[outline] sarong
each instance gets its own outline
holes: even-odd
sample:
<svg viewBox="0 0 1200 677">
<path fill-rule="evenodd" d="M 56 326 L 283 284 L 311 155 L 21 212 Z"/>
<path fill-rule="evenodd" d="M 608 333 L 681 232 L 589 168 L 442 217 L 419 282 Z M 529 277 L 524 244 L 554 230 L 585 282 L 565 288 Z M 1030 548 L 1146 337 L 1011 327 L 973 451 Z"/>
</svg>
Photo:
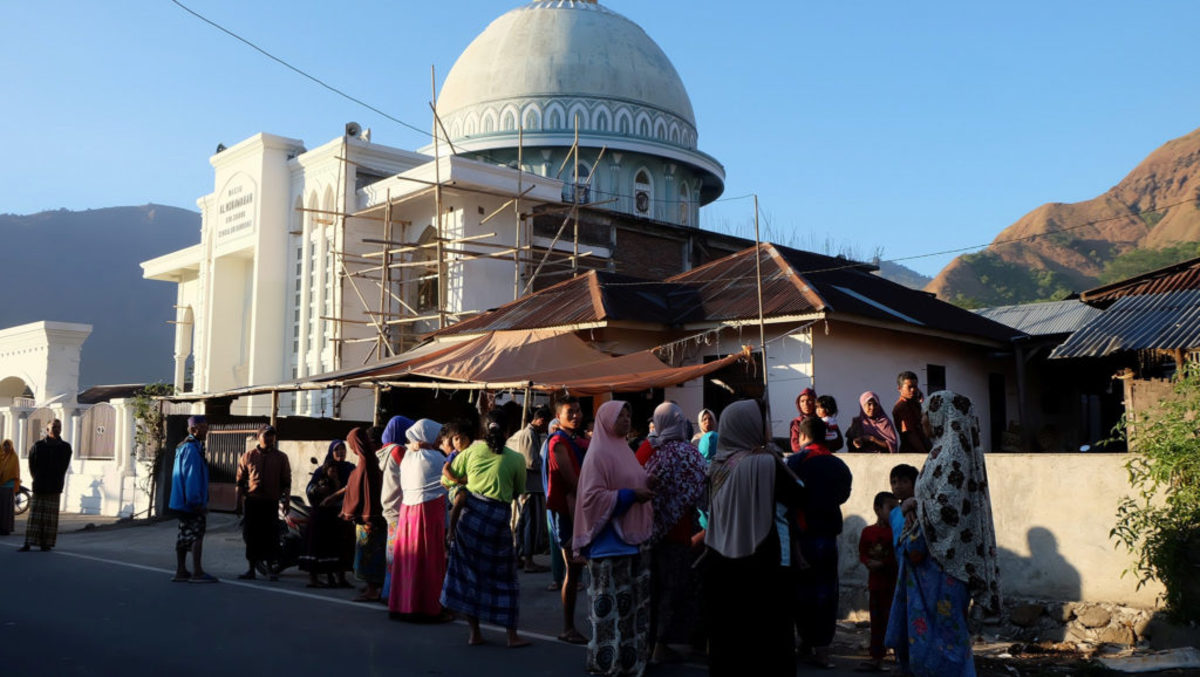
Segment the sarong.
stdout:
<svg viewBox="0 0 1200 677">
<path fill-rule="evenodd" d="M 179 526 L 176 545 L 176 550 L 186 550 L 191 548 L 197 540 L 202 540 L 206 532 L 206 515 L 202 513 L 200 514 L 181 514 L 179 518 Z"/>
<path fill-rule="evenodd" d="M 0 535 L 6 535 L 11 534 L 15 527 L 14 496 L 13 487 L 0 487 Z"/>
<path fill-rule="evenodd" d="M 518 620 L 519 594 L 515 556 L 510 526 L 511 504 L 470 495 L 459 518 L 440 601 L 444 607 L 507 628 L 515 628 Z"/>
<path fill-rule="evenodd" d="M 587 671 L 592 674 L 613 675 L 641 675 L 645 671 L 651 643 L 650 638 L 651 577 L 648 554 L 643 551 L 635 555 L 612 557 L 589 560 L 589 617 L 594 630 L 587 651 Z"/>
<path fill-rule="evenodd" d="M 55 546 L 58 532 L 60 493 L 49 494 L 45 493 L 40 494 L 35 492 L 32 496 L 30 511 L 25 534 L 25 545 L 50 548 Z"/>
<path fill-rule="evenodd" d="M 387 537 L 385 523 L 381 520 L 376 524 L 372 524 L 369 533 L 366 525 L 356 525 L 356 545 L 354 567 L 355 576 L 369 585 L 379 587 L 383 585 L 386 574 L 386 556 L 385 549 Z"/>
<path fill-rule="evenodd" d="M 388 599 L 389 612 L 435 616 L 441 613 L 442 608 L 439 597 L 446 573 L 445 532 L 446 497 L 440 497 L 415 506 L 402 505 L 399 513 L 391 572 L 392 585 Z"/>
<path fill-rule="evenodd" d="M 243 539 L 245 543 L 245 557 L 249 562 L 273 562 L 278 560 L 280 532 L 279 534 L 278 502 L 269 498 L 247 496 L 244 503 L 243 532 Z"/>
<path fill-rule="evenodd" d="M 397 528 L 397 522 L 392 520 L 387 520 L 387 534 L 385 548 L 385 576 L 381 594 L 384 599 L 389 598 L 392 582 L 392 577 L 394 550 L 396 540 Z"/>
<path fill-rule="evenodd" d="M 299 559 L 299 569 L 314 574 L 323 574 L 336 573 L 344 570 L 343 536 L 346 526 L 338 515 L 338 508 L 326 506 L 314 508 L 307 536 L 306 551 Z"/>
<path fill-rule="evenodd" d="M 796 572 L 796 599 L 794 608 L 794 618 L 801 643 L 811 648 L 826 647 L 832 643 L 836 628 L 839 594 L 838 563 L 838 545 L 836 537 L 801 535 L 798 542 L 801 552 L 809 567 Z"/>
<path fill-rule="evenodd" d="M 545 495 L 540 493 L 528 493 L 522 495 L 515 501 L 519 507 L 514 532 L 514 537 L 518 556 L 528 558 L 544 551 L 546 543 Z"/>
</svg>

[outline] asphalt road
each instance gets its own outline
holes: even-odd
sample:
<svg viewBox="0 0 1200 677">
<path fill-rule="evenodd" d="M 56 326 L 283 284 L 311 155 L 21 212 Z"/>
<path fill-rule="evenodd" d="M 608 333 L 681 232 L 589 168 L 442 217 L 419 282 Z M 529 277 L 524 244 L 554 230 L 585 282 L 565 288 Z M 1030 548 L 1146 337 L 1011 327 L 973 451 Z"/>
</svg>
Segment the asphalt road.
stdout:
<svg viewBox="0 0 1200 677">
<path fill-rule="evenodd" d="M 556 596 L 543 590 L 549 575 L 522 575 L 522 633 L 535 643 L 527 648 L 507 649 L 501 630 L 484 628 L 488 646 L 467 647 L 465 624 L 419 625 L 389 621 L 383 605 L 350 603 L 351 590 L 307 590 L 304 575 L 292 569 L 277 583 L 235 581 L 234 576 L 245 564 L 240 558 L 240 540 L 231 519 L 214 519 L 206 541 L 206 568 L 223 580 L 213 585 L 171 583 L 175 522 L 139 527 L 97 529 L 61 534 L 55 551 L 16 552 L 23 539 L 15 534 L 0 541 L 0 674 L 17 676 L 134 675 L 255 675 L 287 677 L 309 675 L 485 675 L 489 677 L 585 674 L 584 648 L 554 641 L 560 620 Z M 706 675 L 702 663 L 653 667 L 651 674 L 665 677 Z M 852 669 L 812 670 L 810 674 L 849 675 Z M 754 672 L 753 647 L 747 647 L 747 673 Z M 847 656 L 837 662 L 848 669 L 858 660 Z M 580 630 L 588 629 L 580 613 Z"/>
</svg>

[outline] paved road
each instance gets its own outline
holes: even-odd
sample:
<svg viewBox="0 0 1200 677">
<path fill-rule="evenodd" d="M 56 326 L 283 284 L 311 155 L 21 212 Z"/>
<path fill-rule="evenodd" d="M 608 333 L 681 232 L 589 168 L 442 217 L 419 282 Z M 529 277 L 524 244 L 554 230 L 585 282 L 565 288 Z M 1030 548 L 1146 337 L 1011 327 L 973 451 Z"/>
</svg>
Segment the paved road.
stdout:
<svg viewBox="0 0 1200 677">
<path fill-rule="evenodd" d="M 497 629 L 484 631 L 491 646 L 467 647 L 465 624 L 417 625 L 389 621 L 383 605 L 349 603 L 349 590 L 307 590 L 304 575 L 292 569 L 277 583 L 231 581 L 244 566 L 239 535 L 230 516 L 214 515 L 206 544 L 206 568 L 224 580 L 216 585 L 173 584 L 168 581 L 173 567 L 174 522 L 123 528 L 104 528 L 62 534 L 54 552 L 16 552 L 23 539 L 17 534 L 0 539 L 0 665 L 21 667 L 10 674 L 26 677 L 37 675 L 277 675 L 281 677 L 343 674 L 462 675 L 484 671 L 490 676 L 584 674 L 584 648 L 553 641 L 561 613 L 554 594 L 544 590 L 549 575 L 522 575 L 522 632 L 536 642 L 530 647 L 511 651 L 503 646 L 503 634 Z M 704 675 L 704 666 L 696 663 L 653 668 L 653 674 L 665 677 Z M 747 672 L 753 672 L 753 647 L 747 647 Z M 849 669 L 811 674 L 850 675 Z M 847 668 L 856 664 L 857 658 L 838 659 Z"/>
</svg>

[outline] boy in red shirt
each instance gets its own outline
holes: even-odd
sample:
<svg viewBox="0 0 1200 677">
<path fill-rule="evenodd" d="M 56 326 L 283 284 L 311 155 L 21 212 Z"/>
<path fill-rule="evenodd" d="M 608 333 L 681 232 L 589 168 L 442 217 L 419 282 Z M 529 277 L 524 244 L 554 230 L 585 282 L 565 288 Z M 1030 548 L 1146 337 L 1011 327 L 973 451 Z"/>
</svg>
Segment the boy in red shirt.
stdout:
<svg viewBox="0 0 1200 677">
<path fill-rule="evenodd" d="M 883 644 L 897 579 L 898 569 L 894 553 L 892 533 L 889 518 L 890 511 L 899 505 L 897 497 L 889 492 L 880 492 L 875 496 L 873 506 L 878 522 L 864 528 L 860 537 L 859 550 L 860 560 L 868 569 L 869 608 L 871 637 L 870 644 L 870 661 L 864 663 L 862 667 L 869 670 L 882 671 L 886 649 Z"/>
</svg>

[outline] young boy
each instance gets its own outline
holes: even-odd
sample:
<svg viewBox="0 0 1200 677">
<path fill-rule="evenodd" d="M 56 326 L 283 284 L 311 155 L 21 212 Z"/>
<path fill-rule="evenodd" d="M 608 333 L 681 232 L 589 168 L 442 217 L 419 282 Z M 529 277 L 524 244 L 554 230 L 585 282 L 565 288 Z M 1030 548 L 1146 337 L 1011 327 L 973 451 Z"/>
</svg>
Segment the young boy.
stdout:
<svg viewBox="0 0 1200 677">
<path fill-rule="evenodd" d="M 860 537 L 859 548 L 860 561 L 868 568 L 869 607 L 871 636 L 870 651 L 871 660 L 863 664 L 862 668 L 873 671 L 882 671 L 886 649 L 883 644 L 897 578 L 897 564 L 894 553 L 891 528 L 889 523 L 891 510 L 900 504 L 896 496 L 888 492 L 879 492 L 874 498 L 873 506 L 877 519 L 875 523 L 864 528 Z"/>
<path fill-rule="evenodd" d="M 893 495 L 898 504 L 902 504 L 906 500 L 914 496 L 915 483 L 919 475 L 919 470 L 914 466 L 907 464 L 898 464 L 891 469 L 889 477 Z M 905 527 L 905 519 L 902 508 L 898 506 L 891 508 L 888 517 L 891 533 L 891 540 L 893 548 L 893 557 L 897 545 Z M 895 654 L 902 674 L 909 674 L 907 646 L 895 647 Z M 871 626 L 874 628 L 874 619 Z"/>
</svg>

